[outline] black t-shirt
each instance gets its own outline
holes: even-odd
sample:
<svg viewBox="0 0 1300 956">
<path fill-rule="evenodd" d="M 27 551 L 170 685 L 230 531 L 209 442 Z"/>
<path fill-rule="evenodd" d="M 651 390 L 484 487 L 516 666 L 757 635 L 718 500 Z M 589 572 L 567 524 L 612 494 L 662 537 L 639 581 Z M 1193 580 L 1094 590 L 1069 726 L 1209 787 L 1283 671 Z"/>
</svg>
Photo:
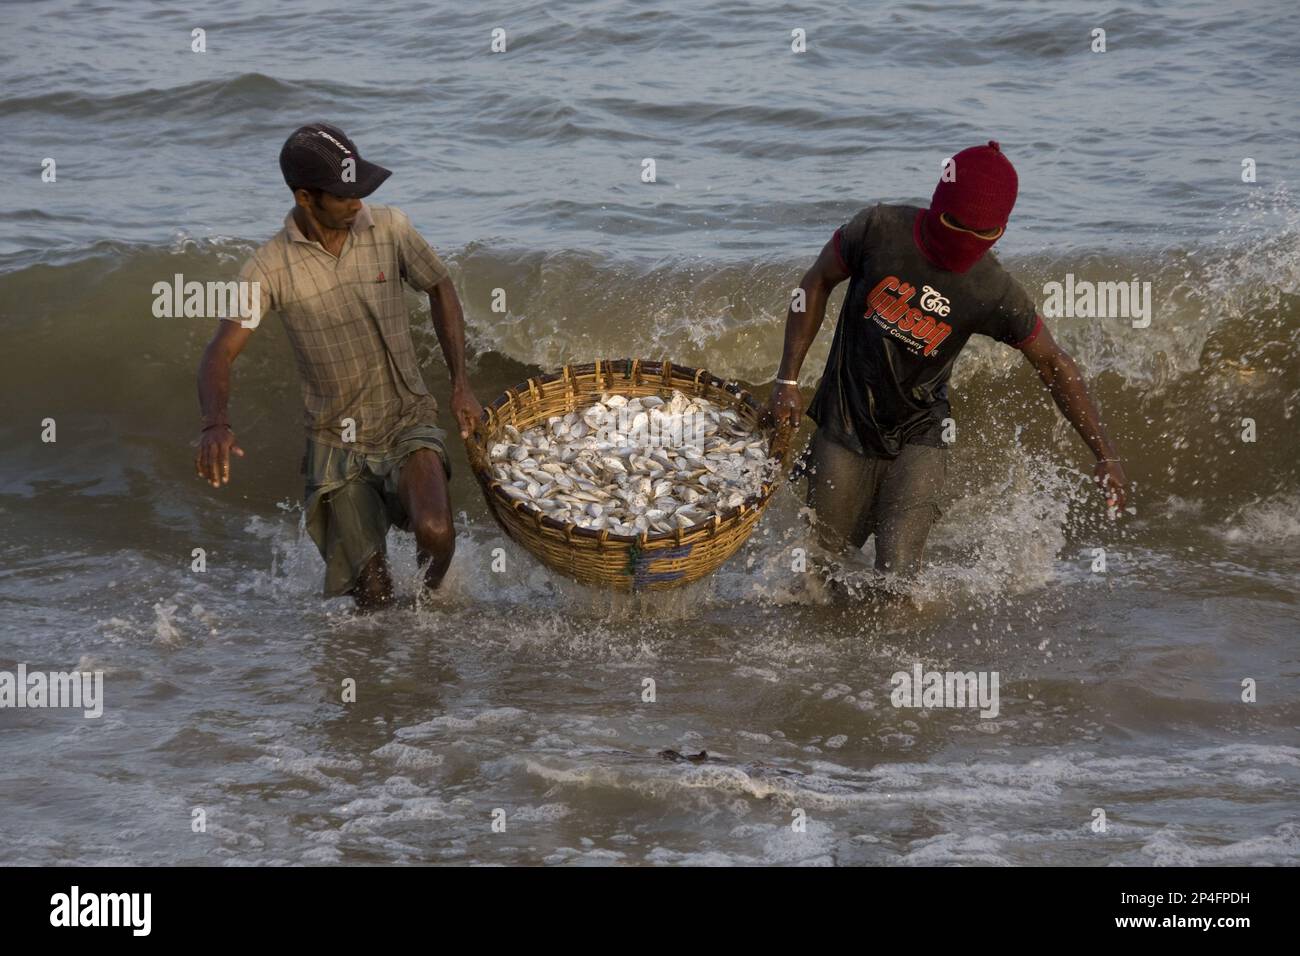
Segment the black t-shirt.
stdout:
<svg viewBox="0 0 1300 956">
<path fill-rule="evenodd" d="M 1024 345 L 1038 333 L 1040 320 L 1030 296 L 987 251 L 965 275 L 934 266 L 919 249 L 919 207 L 880 204 L 862 211 L 835 233 L 835 246 L 851 276 L 823 377 L 807 413 L 832 440 L 869 457 L 895 458 L 909 442 L 942 447 L 942 420 L 950 415 L 946 386 L 957 356 L 972 334 L 983 334 L 1011 345 Z"/>
</svg>

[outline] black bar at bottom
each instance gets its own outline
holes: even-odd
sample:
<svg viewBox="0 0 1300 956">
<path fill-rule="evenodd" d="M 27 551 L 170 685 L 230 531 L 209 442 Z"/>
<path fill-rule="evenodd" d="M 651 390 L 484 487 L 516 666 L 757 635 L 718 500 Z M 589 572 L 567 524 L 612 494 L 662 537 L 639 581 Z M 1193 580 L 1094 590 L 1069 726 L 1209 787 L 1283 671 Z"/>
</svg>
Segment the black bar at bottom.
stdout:
<svg viewBox="0 0 1300 956">
<path fill-rule="evenodd" d="M 79 941 L 273 942 L 340 944 L 456 927 L 466 933 L 566 935 L 608 929 L 607 942 L 627 942 L 666 930 L 665 942 L 681 933 L 752 939 L 752 933 L 850 933 L 874 944 L 893 938 L 948 947 L 961 938 L 972 942 L 986 932 L 1045 931 L 1055 940 L 1107 938 L 1201 938 L 1227 944 L 1257 930 L 1284 930 L 1294 871 L 1282 868 L 1128 869 L 744 869 L 714 870 L 653 868 L 595 873 L 591 869 L 409 868 L 69 868 L 0 869 L 0 921 L 7 944 L 36 936 L 77 934 Z"/>
</svg>

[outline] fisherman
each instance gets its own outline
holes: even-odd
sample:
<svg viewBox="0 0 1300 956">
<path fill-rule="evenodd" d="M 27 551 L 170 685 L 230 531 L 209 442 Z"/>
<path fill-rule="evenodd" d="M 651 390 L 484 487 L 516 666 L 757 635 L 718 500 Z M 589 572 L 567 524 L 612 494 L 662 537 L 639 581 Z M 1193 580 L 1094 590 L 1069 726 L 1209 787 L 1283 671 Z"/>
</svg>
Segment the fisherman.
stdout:
<svg viewBox="0 0 1300 956">
<path fill-rule="evenodd" d="M 360 609 L 371 609 L 388 603 L 394 594 L 384 548 L 390 524 L 414 533 L 427 587 L 438 588 L 451 562 L 455 536 L 448 486 L 451 471 L 436 402 L 425 385 L 416 359 L 402 282 L 429 296 L 432 321 L 451 376 L 451 407 L 464 439 L 482 412 L 467 380 L 462 309 L 446 266 L 399 208 L 363 203 L 390 175 L 390 170 L 363 159 L 352 140 L 336 126 L 318 122 L 295 130 L 280 150 L 280 168 L 295 200 L 281 230 L 243 265 L 239 281 L 259 283 L 260 302 L 280 315 L 295 355 L 303 386 L 307 439 L 304 460 L 306 525 L 326 564 L 325 596 L 351 595 Z M 228 414 L 231 367 L 260 321 L 260 311 L 221 323 L 203 355 L 198 375 L 202 431 L 195 463 L 198 475 L 217 487 L 230 482 L 231 455 L 241 456 Z"/>
<path fill-rule="evenodd" d="M 957 357 L 972 334 L 983 334 L 1019 350 L 1040 376 L 1061 411 L 1096 457 L 1094 475 L 1113 509 L 1124 509 L 1128 479 L 1075 361 L 1055 343 L 1029 295 L 988 252 L 1004 232 L 1017 196 L 1018 176 L 996 141 L 957 153 L 936 188 L 928 209 L 882 203 L 864 209 L 835 232 L 801 282 L 805 309 L 797 310 L 797 295 L 787 316 L 783 355 L 766 413 L 776 423 L 797 428 L 803 404 L 797 380 L 802 362 L 821 325 L 832 288 L 850 279 L 821 383 L 806 412 L 818 425 L 799 467 L 808 475 L 807 505 L 814 511 L 820 542 L 833 553 L 859 548 L 875 534 L 877 572 L 899 574 L 917 570 L 931 526 L 944 510 L 948 456 L 943 422 L 951 417 L 947 384 Z"/>
</svg>

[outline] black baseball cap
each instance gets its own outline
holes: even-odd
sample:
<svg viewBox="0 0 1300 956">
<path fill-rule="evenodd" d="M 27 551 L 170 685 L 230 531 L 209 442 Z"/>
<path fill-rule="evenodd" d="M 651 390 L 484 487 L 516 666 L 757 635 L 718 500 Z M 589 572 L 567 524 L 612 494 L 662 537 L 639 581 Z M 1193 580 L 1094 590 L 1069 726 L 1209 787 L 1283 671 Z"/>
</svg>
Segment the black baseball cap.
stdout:
<svg viewBox="0 0 1300 956">
<path fill-rule="evenodd" d="M 353 141 L 339 127 L 326 123 L 314 123 L 299 128 L 287 139 L 280 153 L 279 162 L 286 184 L 293 188 L 302 187 L 322 189 L 336 196 L 358 198 L 370 195 L 392 174 L 390 170 L 362 159 Z M 345 163 L 349 159 L 355 160 L 355 170 Z"/>
</svg>

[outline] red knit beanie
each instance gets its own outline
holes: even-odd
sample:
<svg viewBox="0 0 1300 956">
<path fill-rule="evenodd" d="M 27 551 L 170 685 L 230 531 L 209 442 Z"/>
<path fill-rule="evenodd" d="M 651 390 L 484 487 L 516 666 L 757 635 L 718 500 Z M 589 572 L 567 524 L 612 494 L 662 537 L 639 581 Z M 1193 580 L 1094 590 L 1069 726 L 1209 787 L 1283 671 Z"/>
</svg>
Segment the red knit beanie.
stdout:
<svg viewBox="0 0 1300 956">
<path fill-rule="evenodd" d="M 989 141 L 988 145 L 968 148 L 953 156 L 952 180 L 942 179 L 935 188 L 925 223 L 925 250 L 941 267 L 960 272 L 966 272 L 996 240 L 987 240 L 951 229 L 941 222 L 940 215 L 945 213 L 968 229 L 982 231 L 1005 227 L 1015 203 L 1018 190 L 1018 177 L 1012 164 L 1002 153 L 997 141 Z"/>
<path fill-rule="evenodd" d="M 981 231 L 1005 227 L 1015 203 L 1018 190 L 1018 178 L 1014 167 L 1002 153 L 998 141 L 989 141 L 988 145 L 968 148 L 953 156 L 953 181 L 939 181 L 933 193 L 931 208 L 948 214 L 969 229 Z"/>
</svg>

